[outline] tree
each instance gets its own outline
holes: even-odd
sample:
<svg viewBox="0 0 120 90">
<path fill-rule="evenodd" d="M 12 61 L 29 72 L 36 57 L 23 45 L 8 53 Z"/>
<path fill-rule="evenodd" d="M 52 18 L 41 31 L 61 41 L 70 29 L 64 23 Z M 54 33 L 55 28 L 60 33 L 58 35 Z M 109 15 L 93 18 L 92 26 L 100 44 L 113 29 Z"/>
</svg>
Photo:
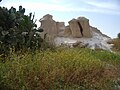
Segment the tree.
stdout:
<svg viewBox="0 0 120 90">
<path fill-rule="evenodd" d="M 120 33 L 118 33 L 118 37 L 120 40 Z"/>
</svg>

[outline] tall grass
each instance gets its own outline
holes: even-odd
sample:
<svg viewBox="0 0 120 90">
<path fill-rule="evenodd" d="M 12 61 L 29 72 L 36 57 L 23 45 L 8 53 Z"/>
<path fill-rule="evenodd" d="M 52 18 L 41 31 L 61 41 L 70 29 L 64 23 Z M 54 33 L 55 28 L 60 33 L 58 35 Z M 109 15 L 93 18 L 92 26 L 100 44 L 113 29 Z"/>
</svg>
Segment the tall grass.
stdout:
<svg viewBox="0 0 120 90">
<path fill-rule="evenodd" d="M 41 51 L 36 51 L 35 54 L 31 53 L 26 53 L 18 55 L 14 53 L 5 63 L 0 62 L 0 90 L 114 90 L 115 82 L 119 77 L 116 69 L 114 65 L 114 67 L 109 66 L 111 65 L 113 66 L 114 64 L 108 62 L 103 62 L 101 54 L 103 54 L 102 53 L 87 49 L 82 49 L 76 48 L 72 49 L 64 48 L 59 48 L 53 51 L 49 50 Z M 119 59 L 119 54 L 117 57 L 116 55 L 116 60 L 118 63 Z M 105 60 L 111 59 L 114 59 L 111 53 L 111 57 Z M 107 52 L 106 52 L 106 53 L 110 54 Z"/>
</svg>

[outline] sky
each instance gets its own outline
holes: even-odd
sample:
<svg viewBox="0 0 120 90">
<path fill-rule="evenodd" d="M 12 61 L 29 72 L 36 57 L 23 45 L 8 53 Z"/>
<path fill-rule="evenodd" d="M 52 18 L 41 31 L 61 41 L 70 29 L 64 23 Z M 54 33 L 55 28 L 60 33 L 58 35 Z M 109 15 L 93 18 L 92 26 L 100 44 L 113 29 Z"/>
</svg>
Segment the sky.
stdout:
<svg viewBox="0 0 120 90">
<path fill-rule="evenodd" d="M 64 21 L 66 26 L 67 24 L 68 26 L 68 21 L 69 21 L 74 18 L 76 18 L 82 16 L 83 16 L 89 19 L 89 22 L 91 26 L 96 27 L 103 33 L 113 38 L 116 38 L 118 33 L 120 33 L 120 0 L 2 0 L 2 2 L 0 2 L 0 6 L 3 6 L 8 8 L 8 9 L 12 6 L 18 9 L 21 4 L 26 10 L 26 13 L 24 13 L 28 15 L 30 12 L 34 13 L 35 11 L 35 19 L 37 19 L 37 22 L 36 22 L 38 26 L 40 25 L 39 20 L 39 19 L 43 17 L 44 15 L 49 14 L 53 15 L 53 19 L 56 21 Z"/>
</svg>

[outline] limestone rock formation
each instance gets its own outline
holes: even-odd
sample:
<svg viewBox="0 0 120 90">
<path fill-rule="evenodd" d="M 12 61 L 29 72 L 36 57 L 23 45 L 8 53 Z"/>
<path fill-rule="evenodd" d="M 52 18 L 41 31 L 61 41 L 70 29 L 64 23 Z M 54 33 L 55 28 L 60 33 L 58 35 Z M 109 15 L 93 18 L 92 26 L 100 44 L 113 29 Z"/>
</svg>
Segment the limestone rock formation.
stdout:
<svg viewBox="0 0 120 90">
<path fill-rule="evenodd" d="M 49 42 L 56 45 L 57 46 L 62 45 L 66 45 L 72 47 L 78 47 L 85 48 L 85 47 L 93 49 L 98 49 L 96 50 L 102 49 L 106 50 L 111 51 L 111 45 L 108 44 L 107 41 L 110 40 L 110 37 L 106 36 L 108 35 L 103 34 L 96 28 L 89 25 L 89 19 L 88 19 L 84 17 L 78 17 L 77 19 L 73 19 L 68 22 L 70 24 L 67 26 L 65 26 L 64 22 L 56 22 L 56 21 L 52 19 L 52 15 L 46 14 L 48 15 L 42 16 L 44 17 L 40 19 L 41 26 L 39 27 L 41 28 L 45 31 L 42 33 L 42 37 L 46 36 L 45 40 L 46 39 Z"/>
<path fill-rule="evenodd" d="M 53 16 L 48 14 L 44 16 L 42 16 L 44 17 L 39 20 L 41 24 L 40 29 L 41 27 L 44 31 L 41 36 L 42 38 L 46 35 L 47 36 L 47 40 L 50 41 L 54 39 L 54 38 L 58 36 L 62 36 L 65 29 L 65 25 L 64 22 L 55 22 L 57 21 L 53 20 Z"/>
<path fill-rule="evenodd" d="M 52 38 L 53 37 L 57 36 L 58 31 L 57 30 L 56 22 L 52 19 L 52 15 L 46 14 L 48 15 L 42 16 L 44 17 L 39 20 L 41 23 L 40 29 L 41 27 L 44 31 L 42 34 L 43 37 L 45 33 L 46 34 L 49 36 L 49 34 Z"/>
<path fill-rule="evenodd" d="M 64 22 L 55 22 L 57 21 L 53 20 L 53 16 L 49 14 L 48 14 L 44 16 L 42 16 L 44 17 L 39 20 L 41 24 L 40 28 L 44 29 L 44 33 L 43 31 L 42 36 L 43 38 L 46 33 L 48 35 L 46 36 L 50 39 L 49 37 L 53 38 L 59 36 L 65 37 L 69 37 L 78 38 L 85 37 L 89 38 L 92 37 L 91 31 L 90 30 L 91 28 L 89 24 L 89 20 L 87 18 L 83 17 L 78 17 L 77 19 L 73 19 L 68 22 L 70 24 L 67 26 L 65 26 Z"/>
<path fill-rule="evenodd" d="M 68 22 L 72 33 L 72 37 L 77 38 L 81 38 L 82 37 L 82 33 L 81 32 L 80 27 L 76 19 L 72 19 L 72 20 Z"/>
<path fill-rule="evenodd" d="M 65 26 L 64 22 L 56 22 L 57 26 L 58 33 L 64 31 L 65 30 Z"/>
<path fill-rule="evenodd" d="M 72 34 L 70 27 L 71 26 L 66 26 L 64 32 L 64 36 L 67 37 L 71 36 Z"/>
<path fill-rule="evenodd" d="M 81 29 L 83 30 L 81 30 L 84 37 L 88 37 L 88 38 L 92 37 L 90 30 L 89 19 L 88 19 L 84 17 L 78 17 L 77 20 L 78 20 L 78 24 L 81 25 Z"/>
</svg>

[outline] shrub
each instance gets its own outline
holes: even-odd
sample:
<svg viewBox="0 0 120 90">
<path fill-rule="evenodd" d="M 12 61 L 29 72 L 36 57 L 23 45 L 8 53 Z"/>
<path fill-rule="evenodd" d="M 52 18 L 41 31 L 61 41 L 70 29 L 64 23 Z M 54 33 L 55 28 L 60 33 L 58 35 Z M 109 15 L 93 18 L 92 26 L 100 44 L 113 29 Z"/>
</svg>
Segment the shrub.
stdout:
<svg viewBox="0 0 120 90">
<path fill-rule="evenodd" d="M 8 9 L 4 7 L 0 7 L 0 54 L 8 54 L 10 53 L 10 49 L 15 49 L 13 50 L 18 51 L 22 49 L 24 50 L 27 49 L 31 49 L 33 50 L 41 47 L 41 42 L 42 44 L 43 40 L 40 36 L 39 33 L 43 31 L 42 29 L 37 29 L 36 27 L 38 26 L 34 23 L 36 22 L 34 19 L 35 13 L 33 16 L 31 12 L 29 15 L 24 15 L 25 11 L 25 10 L 26 9 L 21 6 L 19 6 L 19 10 L 18 11 L 13 7 L 11 7 L 8 11 Z"/>
<path fill-rule="evenodd" d="M 113 39 L 110 43 L 114 44 L 113 49 L 114 51 L 120 53 L 120 39 L 118 38 L 114 39 Z"/>
<path fill-rule="evenodd" d="M 118 33 L 118 37 L 120 40 L 120 33 Z"/>
</svg>

